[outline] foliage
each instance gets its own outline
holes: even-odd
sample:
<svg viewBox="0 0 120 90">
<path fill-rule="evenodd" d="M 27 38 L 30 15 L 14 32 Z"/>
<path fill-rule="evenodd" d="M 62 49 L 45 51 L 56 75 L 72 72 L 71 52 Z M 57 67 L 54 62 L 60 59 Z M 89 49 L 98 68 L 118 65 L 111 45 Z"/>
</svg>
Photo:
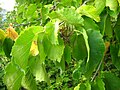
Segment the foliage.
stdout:
<svg viewBox="0 0 120 90">
<path fill-rule="evenodd" d="M 120 16 L 119 12 L 120 4 L 120 0 L 16 0 L 17 4 L 14 11 L 8 13 L 6 22 L 4 27 L 8 26 L 9 23 L 13 23 L 14 28 L 10 25 L 6 32 L 0 29 L 0 43 L 1 47 L 0 50 L 0 54 L 4 57 L 9 57 L 8 62 L 5 63 L 5 68 L 3 67 L 1 71 L 3 72 L 1 77 L 5 85 L 8 90 L 20 90 L 24 89 L 31 90 L 50 90 L 54 89 L 59 90 L 120 90 L 120 51 L 119 47 L 120 39 L 120 34 L 119 30 L 120 26 Z M 2 59 L 2 62 L 5 62 L 4 59 Z"/>
</svg>

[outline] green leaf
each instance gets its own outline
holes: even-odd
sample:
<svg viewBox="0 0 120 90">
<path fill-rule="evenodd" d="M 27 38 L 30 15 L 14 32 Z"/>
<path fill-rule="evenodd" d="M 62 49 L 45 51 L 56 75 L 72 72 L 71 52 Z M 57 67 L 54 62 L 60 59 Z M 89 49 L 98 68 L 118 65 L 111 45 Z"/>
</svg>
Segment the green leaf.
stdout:
<svg viewBox="0 0 120 90">
<path fill-rule="evenodd" d="M 73 46 L 72 50 L 73 48 L 72 53 L 73 57 L 77 60 L 82 60 L 86 58 L 87 56 L 87 51 L 86 44 L 84 38 L 85 37 L 81 34 L 82 35 L 76 35 L 72 36 L 71 41 L 72 45 L 73 44 L 72 48 Z"/>
<path fill-rule="evenodd" d="M 101 34 L 104 35 L 106 26 L 107 26 L 106 23 L 107 18 L 108 14 L 105 13 L 101 14 L 101 15 L 100 19 L 101 17 L 101 21 L 97 24 L 99 25 Z"/>
<path fill-rule="evenodd" d="M 84 28 L 79 28 L 82 35 L 83 35 L 86 47 L 87 51 L 87 63 L 89 61 L 90 53 L 90 49 L 88 41 L 88 37 L 87 33 Z"/>
<path fill-rule="evenodd" d="M 115 12 L 116 12 L 118 7 L 118 3 L 117 0 L 106 0 L 106 7 L 107 5 L 110 9 L 111 10 Z"/>
<path fill-rule="evenodd" d="M 80 86 L 80 84 L 78 84 L 75 88 L 74 86 L 74 90 L 79 90 Z"/>
<path fill-rule="evenodd" d="M 85 17 L 84 18 L 84 26 L 85 30 L 91 29 L 94 30 L 98 30 L 99 32 L 99 27 L 98 26 L 91 18 Z"/>
<path fill-rule="evenodd" d="M 120 78 L 119 78 L 112 73 L 108 72 L 105 72 L 104 75 L 105 89 L 108 90 L 120 90 Z"/>
<path fill-rule="evenodd" d="M 86 90 L 86 87 L 83 82 L 82 84 L 80 84 L 79 90 Z"/>
<path fill-rule="evenodd" d="M 0 30 L 0 44 L 3 44 L 4 40 L 6 36 L 5 32 L 1 29 Z"/>
<path fill-rule="evenodd" d="M 72 0 L 61 0 L 60 3 L 61 4 L 63 5 L 61 6 L 68 6 L 66 7 L 71 6 L 71 4 Z"/>
<path fill-rule="evenodd" d="M 104 12 L 101 16 L 101 20 L 99 24 L 101 33 L 103 34 L 101 35 L 105 35 L 110 38 L 113 36 L 113 32 L 112 27 L 111 19 L 110 15 L 109 15 L 105 13 Z"/>
<path fill-rule="evenodd" d="M 29 30 L 25 30 L 19 37 L 16 41 L 12 49 L 12 60 L 10 64 L 9 64 L 5 70 L 6 73 L 4 77 L 4 81 L 7 86 L 9 90 L 17 90 L 19 89 L 21 85 L 21 81 L 24 73 L 25 73 L 25 70 L 27 66 L 28 62 L 29 53 L 32 41 L 35 35 L 39 33 L 39 32 L 43 32 L 43 28 L 38 26 L 34 26 L 29 28 L 27 29 Z"/>
<path fill-rule="evenodd" d="M 119 4 L 120 7 L 120 0 L 117 0 Z"/>
<path fill-rule="evenodd" d="M 49 11 L 49 7 L 45 7 L 45 6 L 41 8 L 41 10 L 42 22 L 43 25 L 46 24 L 46 19 L 47 21 Z"/>
<path fill-rule="evenodd" d="M 45 81 L 50 84 L 50 81 L 48 79 L 47 73 L 45 69 L 45 65 L 41 64 L 40 66 L 39 62 L 37 66 L 36 64 L 36 69 L 35 70 L 36 74 L 35 72 L 36 80 L 39 80 L 41 83 L 41 81 Z"/>
<path fill-rule="evenodd" d="M 92 30 L 88 30 L 87 32 L 88 36 L 88 41 L 90 49 L 90 57 L 88 62 L 87 63 L 87 71 L 85 75 L 86 77 L 90 77 L 92 74 L 92 73 L 97 66 L 103 58 L 105 49 L 105 46 L 103 41 L 102 36 L 99 31 Z"/>
<path fill-rule="evenodd" d="M 45 52 L 49 59 L 54 60 L 60 62 L 63 54 L 64 52 L 64 44 L 63 40 L 59 37 L 58 39 L 59 43 L 59 45 L 52 45 L 51 43 L 47 38 L 46 36 L 43 41 L 43 45 L 44 45 Z"/>
<path fill-rule="evenodd" d="M 79 63 L 78 61 L 74 71 L 73 72 L 73 79 L 77 80 L 82 79 L 82 75 L 84 74 L 86 70 L 85 66 L 86 64 L 85 60 L 79 60 Z"/>
<path fill-rule="evenodd" d="M 111 19 L 109 15 L 108 15 L 106 19 L 105 28 L 105 33 L 110 39 L 112 36 L 112 31 L 111 22 L 110 18 Z"/>
<path fill-rule="evenodd" d="M 84 5 L 80 6 L 77 10 L 77 12 L 83 15 L 87 16 L 91 18 L 97 22 L 101 21 L 100 20 L 100 18 L 98 14 L 97 15 L 97 11 L 95 7 L 91 5 Z"/>
<path fill-rule="evenodd" d="M 100 90 L 105 90 L 105 85 L 103 81 L 100 77 L 97 77 L 93 83 L 92 82 L 92 86 L 91 90 L 97 90 L 95 89 Z"/>
<path fill-rule="evenodd" d="M 17 7 L 17 13 L 19 14 L 25 11 L 25 4 L 23 4 Z"/>
<path fill-rule="evenodd" d="M 95 5 L 97 12 L 98 15 L 101 14 L 101 13 L 104 9 L 106 5 L 106 1 L 104 0 L 95 0 Z"/>
<path fill-rule="evenodd" d="M 81 85 L 80 86 L 79 90 L 91 90 L 91 86 L 89 82 L 88 81 L 84 83 L 79 84 Z"/>
<path fill-rule="evenodd" d="M 110 52 L 112 59 L 112 63 L 114 64 L 116 68 L 120 70 L 120 64 L 119 66 L 120 61 L 120 57 L 118 57 L 118 54 L 120 46 L 117 44 L 112 44 L 110 47 Z"/>
<path fill-rule="evenodd" d="M 119 31 L 120 25 L 120 15 L 119 13 L 117 20 L 117 22 L 116 22 L 114 30 L 116 35 L 117 40 L 120 42 L 120 29 Z"/>
<path fill-rule="evenodd" d="M 69 64 L 71 61 L 71 52 L 72 50 L 70 46 L 66 45 L 64 51 L 64 60 Z"/>
<path fill-rule="evenodd" d="M 58 65 L 60 66 L 61 74 L 63 70 L 64 72 L 65 70 L 65 59 L 62 58 L 59 64 Z"/>
<path fill-rule="evenodd" d="M 118 1 L 116 0 L 106 0 L 106 7 L 107 5 L 110 9 L 111 10 L 107 12 L 112 16 L 112 17 L 117 18 L 118 12 L 119 14 L 118 9 Z"/>
<path fill-rule="evenodd" d="M 41 64 L 41 60 L 40 60 L 39 56 L 33 57 L 34 56 L 30 57 L 30 58 L 29 62 L 30 60 L 29 64 L 31 71 L 35 77 L 37 81 L 38 79 L 39 82 L 44 81 L 45 81 L 49 84 L 50 84 L 50 80 L 49 79 L 46 71 L 45 66 L 44 64 Z"/>
<path fill-rule="evenodd" d="M 37 9 L 36 5 L 34 4 L 30 4 L 27 9 L 26 12 L 25 16 L 26 15 L 25 17 L 27 18 L 32 17 L 32 16 Z"/>
<path fill-rule="evenodd" d="M 19 89 L 21 86 L 22 76 L 23 78 L 24 72 L 21 71 L 19 67 L 12 62 L 10 63 L 9 63 L 5 69 L 4 82 L 7 87 L 8 90 L 19 90 Z"/>
<path fill-rule="evenodd" d="M 47 23 L 47 25 L 45 26 L 47 37 L 48 35 L 48 39 L 52 42 L 50 43 L 57 45 L 55 44 L 59 44 L 58 41 L 58 34 L 59 26 L 59 22 L 57 21 L 56 20 L 55 24 L 52 22 Z"/>
<path fill-rule="evenodd" d="M 73 78 L 76 80 L 80 79 L 82 74 L 82 70 L 80 69 L 82 69 L 80 65 L 79 66 L 79 67 L 74 70 L 73 73 Z M 81 64 L 81 63 L 80 62 L 80 64 Z"/>
<path fill-rule="evenodd" d="M 40 63 L 42 64 L 45 60 L 46 55 L 45 52 L 43 44 L 43 41 L 44 33 L 40 33 L 39 35 L 38 33 L 38 41 L 37 39 L 39 53 L 40 57 Z"/>
<path fill-rule="evenodd" d="M 25 89 L 30 90 L 37 90 L 37 86 L 34 78 L 32 74 L 28 68 L 26 75 L 22 78 L 22 85 Z"/>
<path fill-rule="evenodd" d="M 55 11 L 48 15 L 53 19 L 57 18 L 60 19 L 62 21 L 64 21 L 69 24 L 77 25 L 81 25 L 83 22 L 84 21 L 82 17 L 80 16 L 82 15 L 80 15 L 76 12 L 74 8 L 63 8 L 63 9 L 56 11 Z"/>
<path fill-rule="evenodd" d="M 10 52 L 11 54 L 12 46 L 14 45 L 14 41 L 11 39 L 6 37 L 4 40 L 3 45 L 3 50 L 6 56 L 10 58 L 11 57 Z"/>
<path fill-rule="evenodd" d="M 31 42 L 32 44 L 33 39 L 38 33 L 43 32 L 43 28 L 39 26 L 33 26 L 31 27 L 26 30 L 19 36 L 14 45 L 12 49 L 12 57 L 15 62 L 19 67 L 20 65 L 20 68 L 25 69 L 27 65 L 28 61 L 29 54 L 31 46 Z"/>
</svg>

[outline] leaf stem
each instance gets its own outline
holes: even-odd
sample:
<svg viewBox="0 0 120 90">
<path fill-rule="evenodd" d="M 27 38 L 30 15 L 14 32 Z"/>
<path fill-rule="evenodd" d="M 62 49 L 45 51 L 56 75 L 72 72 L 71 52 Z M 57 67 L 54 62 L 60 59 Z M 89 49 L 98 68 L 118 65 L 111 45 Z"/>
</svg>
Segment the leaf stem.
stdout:
<svg viewBox="0 0 120 90">
<path fill-rule="evenodd" d="M 91 82 L 94 80 L 101 66 L 103 60 L 101 60 L 100 64 L 99 64 L 97 69 L 91 80 Z"/>
</svg>

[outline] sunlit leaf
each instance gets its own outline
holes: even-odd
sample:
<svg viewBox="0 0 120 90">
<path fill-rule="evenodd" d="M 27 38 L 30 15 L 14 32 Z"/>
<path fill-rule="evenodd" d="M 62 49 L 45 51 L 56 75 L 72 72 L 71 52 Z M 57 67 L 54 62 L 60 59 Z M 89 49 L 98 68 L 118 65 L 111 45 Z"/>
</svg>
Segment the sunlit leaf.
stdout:
<svg viewBox="0 0 120 90">
<path fill-rule="evenodd" d="M 106 6 L 110 8 L 110 11 L 108 11 L 111 16 L 115 18 L 117 18 L 118 12 L 119 14 L 118 9 L 118 1 L 116 0 L 106 0 Z"/>
<path fill-rule="evenodd" d="M 49 40 L 50 40 L 51 43 L 57 45 L 55 44 L 59 44 L 58 41 L 58 34 L 59 26 L 59 22 L 58 21 L 54 22 L 56 23 L 50 22 L 45 26 L 46 32 L 47 35 Z"/>
<path fill-rule="evenodd" d="M 111 9 L 109 10 L 117 11 L 118 5 L 118 4 L 117 0 L 106 0 L 106 6 L 107 6 Z"/>
<path fill-rule="evenodd" d="M 98 15 L 103 11 L 106 5 L 106 1 L 104 0 L 95 0 L 95 5 L 97 12 Z"/>
<path fill-rule="evenodd" d="M 119 5 L 120 7 L 120 0 L 118 0 Z"/>
<path fill-rule="evenodd" d="M 98 14 L 97 15 L 97 11 L 95 7 L 91 5 L 84 5 L 80 6 L 77 10 L 77 12 L 83 15 L 85 15 L 91 18 L 97 22 L 101 21 L 100 20 L 100 18 Z"/>
<path fill-rule="evenodd" d="M 37 8 L 35 4 L 30 4 L 28 7 L 25 15 L 27 16 L 24 16 L 28 18 L 31 17 L 33 15 Z"/>
<path fill-rule="evenodd" d="M 59 20 L 64 21 L 69 24 L 78 25 L 82 25 L 83 21 L 84 21 L 82 17 L 80 17 L 82 16 L 78 14 L 75 10 L 76 9 L 70 8 L 63 8 L 63 9 L 56 11 L 55 11 L 48 15 L 50 16 L 50 17 L 55 19 L 56 18 L 61 19 Z"/>
<path fill-rule="evenodd" d="M 20 66 L 21 68 L 25 69 L 27 65 L 28 61 L 29 54 L 31 46 L 33 39 L 35 36 L 36 35 L 41 32 L 43 32 L 43 28 L 39 26 L 35 26 L 31 27 L 24 31 L 19 37 L 16 41 L 12 49 L 12 56 L 16 64 Z"/>
<path fill-rule="evenodd" d="M 5 32 L 1 29 L 0 30 L 0 44 L 2 44 L 6 36 Z"/>
<path fill-rule="evenodd" d="M 78 84 L 75 88 L 74 86 L 74 90 L 79 90 L 80 86 L 80 84 Z"/>
</svg>

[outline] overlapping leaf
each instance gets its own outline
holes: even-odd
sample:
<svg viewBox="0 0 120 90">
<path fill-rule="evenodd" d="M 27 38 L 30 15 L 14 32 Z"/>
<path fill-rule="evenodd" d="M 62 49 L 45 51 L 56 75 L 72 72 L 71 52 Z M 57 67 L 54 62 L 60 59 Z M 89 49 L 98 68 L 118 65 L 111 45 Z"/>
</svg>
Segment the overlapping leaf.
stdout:
<svg viewBox="0 0 120 90">
<path fill-rule="evenodd" d="M 100 18 L 98 14 L 97 15 L 97 11 L 95 7 L 91 5 L 84 5 L 80 6 L 77 10 L 77 12 L 83 15 L 85 15 L 91 18 L 97 22 L 101 21 L 100 20 Z"/>
<path fill-rule="evenodd" d="M 106 5 L 106 1 L 104 0 L 95 0 L 95 5 L 97 12 L 98 15 L 103 11 Z"/>
<path fill-rule="evenodd" d="M 90 77 L 92 73 L 96 67 L 100 62 L 103 58 L 105 49 L 105 46 L 103 41 L 102 36 L 99 31 L 92 30 L 88 30 L 87 32 L 88 36 L 88 41 L 90 49 L 90 56 L 89 60 L 87 64 L 87 71 L 85 75 L 87 76 L 85 77 Z"/>
<path fill-rule="evenodd" d="M 71 38 L 71 43 L 73 43 L 73 47 L 72 45 L 73 49 L 72 50 L 72 54 L 75 59 L 79 61 L 81 59 L 82 60 L 86 58 L 87 56 L 87 54 L 86 43 L 85 43 L 83 35 L 82 34 L 80 35 L 76 36 L 78 35 L 76 35 Z"/>
<path fill-rule="evenodd" d="M 84 17 L 84 27 L 86 30 L 91 29 L 95 30 L 99 30 L 99 28 L 97 24 L 90 18 L 86 17 Z"/>
<path fill-rule="evenodd" d="M 35 89 L 33 90 L 37 90 L 37 86 L 34 78 L 32 74 L 28 68 L 26 75 L 22 78 L 22 86 L 26 89 L 31 90 Z"/>
<path fill-rule="evenodd" d="M 107 6 L 111 9 L 109 10 L 114 10 L 112 11 L 116 12 L 118 7 L 118 3 L 117 0 L 106 0 L 106 6 Z"/>
<path fill-rule="evenodd" d="M 45 81 L 49 84 L 50 84 L 50 80 L 49 79 L 46 71 L 45 66 L 43 63 L 42 64 L 39 56 L 33 57 L 34 56 L 30 57 L 29 61 L 30 59 L 29 64 L 31 73 L 32 73 L 37 81 L 42 82 L 40 81 Z"/>
<path fill-rule="evenodd" d="M 106 0 L 106 6 L 110 8 L 111 11 L 108 11 L 111 16 L 115 18 L 117 18 L 118 12 L 118 1 L 116 0 Z"/>
<path fill-rule="evenodd" d="M 59 21 L 54 22 L 56 23 L 52 22 L 47 23 L 46 27 L 45 25 L 46 33 L 47 35 L 49 40 L 50 40 L 51 43 L 57 45 L 55 44 L 59 44 L 58 41 L 58 35 L 59 25 Z"/>
<path fill-rule="evenodd" d="M 57 45 L 52 45 L 51 42 L 46 38 L 48 37 L 45 37 L 43 43 L 45 51 L 45 52 L 47 55 L 49 59 L 54 60 L 60 62 L 63 54 L 64 52 L 64 43 L 62 39 L 60 38 L 58 38 L 59 42 L 59 44 Z"/>
<path fill-rule="evenodd" d="M 78 14 L 75 10 L 76 9 L 70 8 L 63 8 L 63 9 L 56 11 L 55 11 L 48 15 L 52 18 L 57 18 L 61 20 L 62 21 L 64 21 L 69 24 L 77 25 L 81 25 L 83 22 L 83 17 L 82 19 L 81 15 Z"/>
<path fill-rule="evenodd" d="M 20 88 L 21 84 L 22 77 L 26 70 L 26 69 L 28 62 L 29 53 L 32 41 L 35 35 L 39 33 L 39 32 L 43 32 L 43 28 L 39 26 L 35 26 L 28 28 L 28 30 L 25 30 L 19 37 L 16 41 L 13 47 L 12 52 L 12 60 L 10 64 L 9 64 L 5 70 L 6 73 L 4 77 L 4 81 L 6 84 L 8 88 L 8 89 L 13 90 L 18 90 Z"/>
<path fill-rule="evenodd" d="M 6 85 L 8 90 L 19 90 L 19 89 L 21 86 L 22 76 L 23 78 L 24 72 L 20 70 L 19 66 L 15 65 L 12 61 L 10 64 L 8 64 L 5 70 L 4 81 L 4 82 Z"/>
<path fill-rule="evenodd" d="M 22 33 L 16 41 L 12 49 L 12 56 L 16 64 L 20 66 L 21 68 L 25 69 L 27 65 L 28 61 L 29 52 L 30 50 L 32 41 L 35 35 L 41 32 L 43 32 L 43 28 L 39 26 L 34 26 L 32 27 L 31 27 L 26 30 L 24 30 L 26 31 Z"/>
</svg>

